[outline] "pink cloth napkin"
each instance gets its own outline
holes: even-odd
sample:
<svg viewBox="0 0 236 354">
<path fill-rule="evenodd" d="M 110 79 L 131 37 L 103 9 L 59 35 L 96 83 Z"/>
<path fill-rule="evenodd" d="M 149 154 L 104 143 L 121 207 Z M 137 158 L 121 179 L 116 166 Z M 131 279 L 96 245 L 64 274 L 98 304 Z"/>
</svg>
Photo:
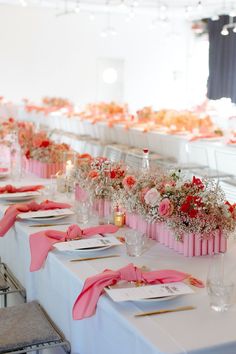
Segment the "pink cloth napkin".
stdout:
<svg viewBox="0 0 236 354">
<path fill-rule="evenodd" d="M 12 185 L 6 185 L 2 187 L 0 187 L 0 194 L 5 193 L 12 193 L 23 192 L 36 191 L 45 187 L 42 185 L 32 185 L 28 186 L 16 187 Z"/>
<path fill-rule="evenodd" d="M 49 251 L 53 248 L 53 244 L 60 242 L 65 242 L 66 240 L 70 240 L 79 238 L 88 237 L 98 234 L 105 233 L 113 233 L 117 232 L 119 228 L 114 225 L 103 225 L 92 227 L 82 230 L 78 225 L 74 224 L 69 227 L 66 232 L 55 230 L 43 230 L 45 231 L 35 233 L 30 235 L 30 241 L 31 261 L 30 270 L 31 272 L 39 270 L 42 266 L 44 262 L 47 257 Z"/>
<path fill-rule="evenodd" d="M 96 306 L 100 296 L 102 293 L 104 288 L 107 286 L 113 285 L 122 280 L 131 281 L 136 281 L 141 282 L 145 284 L 157 284 L 182 281 L 190 276 L 189 274 L 181 272 L 174 270 L 161 270 L 144 272 L 132 264 L 126 266 L 115 271 L 109 270 L 105 270 L 104 272 L 88 278 L 85 282 L 82 291 L 75 301 L 73 308 L 73 320 L 79 320 L 88 317 L 92 316 L 95 312 Z"/>
<path fill-rule="evenodd" d="M 42 210 L 59 209 L 69 208 L 72 206 L 66 203 L 60 203 L 47 200 L 39 204 L 34 201 L 31 202 L 26 204 L 16 204 L 9 207 L 7 209 L 3 217 L 0 221 L 0 237 L 3 237 L 7 232 L 14 224 L 16 220 L 17 215 L 20 213 L 25 212 Z"/>
<path fill-rule="evenodd" d="M 0 167 L 0 172 L 7 172 L 8 170 L 8 168 L 4 168 Z"/>
</svg>

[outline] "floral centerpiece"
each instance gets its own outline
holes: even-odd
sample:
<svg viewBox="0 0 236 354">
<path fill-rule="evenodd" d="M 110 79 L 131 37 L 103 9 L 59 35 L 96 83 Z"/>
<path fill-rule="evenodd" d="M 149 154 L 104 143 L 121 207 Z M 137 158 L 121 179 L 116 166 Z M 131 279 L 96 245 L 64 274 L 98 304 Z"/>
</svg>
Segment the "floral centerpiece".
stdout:
<svg viewBox="0 0 236 354">
<path fill-rule="evenodd" d="M 0 139 L 2 144 L 3 142 L 7 145 L 9 145 L 9 140 L 5 138 L 16 131 L 18 134 L 19 142 L 21 146 L 28 141 L 29 137 L 33 135 L 34 126 L 32 123 L 28 122 L 17 121 L 13 118 L 8 118 L 7 120 L 1 121 L 0 122 Z"/>
<path fill-rule="evenodd" d="M 221 251 L 224 251 L 226 246 L 225 241 L 227 236 L 235 230 L 236 224 L 236 204 L 232 205 L 224 200 L 224 194 L 217 184 L 211 180 L 205 179 L 202 181 L 194 176 L 191 180 L 183 177 L 180 172 L 165 173 L 159 171 L 159 173 L 150 173 L 139 176 L 131 175 L 125 176 L 122 183 L 124 187 L 116 197 L 122 199 L 128 212 L 127 217 L 127 224 L 131 227 L 139 229 L 158 241 L 187 255 L 198 255 Z M 191 239 L 192 245 L 188 245 Z"/>
<path fill-rule="evenodd" d="M 83 118 L 88 119 L 94 124 L 98 122 L 103 121 L 107 122 L 109 126 L 111 126 L 118 123 L 129 120 L 130 117 L 127 105 L 121 105 L 114 102 L 107 103 L 101 102 L 102 103 L 97 103 L 89 104 L 86 106 L 84 111 L 80 113 L 80 117 Z"/>
<path fill-rule="evenodd" d="M 78 181 L 79 189 L 81 194 L 81 198 L 83 198 L 83 194 L 81 188 L 90 196 L 93 201 L 93 207 L 94 211 L 98 213 L 99 218 L 99 222 L 102 223 L 102 218 L 107 217 L 112 218 L 113 200 L 114 194 L 121 190 L 122 186 L 122 181 L 125 175 L 126 171 L 126 167 L 121 163 L 113 162 L 103 157 L 95 158 L 88 161 L 88 160 L 79 167 L 78 176 Z"/>
<path fill-rule="evenodd" d="M 92 158 L 89 155 L 89 158 L 85 158 L 79 159 L 78 180 L 78 184 L 84 189 L 90 192 L 94 199 L 98 197 L 105 198 L 107 197 L 107 187 L 110 187 L 114 191 L 119 191 L 122 187 L 122 182 L 126 172 L 126 167 L 121 163 L 113 162 L 104 157 Z"/>
<path fill-rule="evenodd" d="M 25 104 L 25 110 L 30 113 L 33 112 L 39 113 L 43 113 L 46 115 L 53 112 L 63 109 L 69 113 L 73 111 L 73 105 L 68 99 L 57 97 L 43 97 L 42 99 L 42 103 L 40 104 L 35 104 L 26 99 L 23 100 Z"/>
<path fill-rule="evenodd" d="M 47 137 L 47 134 L 44 132 L 40 132 L 32 135 L 30 139 L 23 145 L 25 160 L 26 169 L 40 177 L 48 178 L 52 175 L 55 175 L 58 171 L 63 170 L 64 166 L 64 153 L 70 149 L 68 145 L 63 143 L 61 144 L 57 144 Z"/>
</svg>

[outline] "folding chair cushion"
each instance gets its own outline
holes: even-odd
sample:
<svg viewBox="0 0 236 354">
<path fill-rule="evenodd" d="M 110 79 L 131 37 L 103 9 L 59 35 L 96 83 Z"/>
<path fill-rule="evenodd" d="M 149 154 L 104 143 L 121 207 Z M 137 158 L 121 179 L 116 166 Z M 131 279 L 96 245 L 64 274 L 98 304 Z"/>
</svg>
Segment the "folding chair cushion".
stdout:
<svg viewBox="0 0 236 354">
<path fill-rule="evenodd" d="M 47 319 L 44 313 L 37 302 L 33 301 L 33 302 L 22 304 L 15 306 L 0 309 L 0 353 L 4 353 L 7 351 L 20 349 L 28 346 L 46 343 L 52 341 L 56 341 L 61 339 L 59 335 Z"/>
</svg>

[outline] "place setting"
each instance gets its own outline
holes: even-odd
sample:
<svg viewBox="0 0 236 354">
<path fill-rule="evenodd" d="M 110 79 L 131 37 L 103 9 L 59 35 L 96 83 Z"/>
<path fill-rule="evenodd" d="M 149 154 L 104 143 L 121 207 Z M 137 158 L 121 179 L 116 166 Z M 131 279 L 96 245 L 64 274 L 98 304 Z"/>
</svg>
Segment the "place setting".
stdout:
<svg viewBox="0 0 236 354">
<path fill-rule="evenodd" d="M 21 202 L 31 200 L 38 198 L 42 196 L 42 192 L 45 186 L 41 185 L 31 185 L 27 186 L 18 184 L 19 185 L 15 185 L 7 184 L 6 185 L 0 186 L 0 203 L 10 203 Z"/>
<path fill-rule="evenodd" d="M 65 209 L 42 210 L 29 212 L 25 213 L 21 213 L 17 215 L 17 220 L 30 222 L 43 223 L 47 222 L 47 223 L 51 222 L 54 223 L 55 221 L 63 219 L 68 217 L 74 215 L 74 211 L 68 208 L 63 208 Z"/>
<path fill-rule="evenodd" d="M 10 174 L 10 169 L 7 167 L 0 167 L 0 179 L 4 179 L 8 177 Z"/>
</svg>

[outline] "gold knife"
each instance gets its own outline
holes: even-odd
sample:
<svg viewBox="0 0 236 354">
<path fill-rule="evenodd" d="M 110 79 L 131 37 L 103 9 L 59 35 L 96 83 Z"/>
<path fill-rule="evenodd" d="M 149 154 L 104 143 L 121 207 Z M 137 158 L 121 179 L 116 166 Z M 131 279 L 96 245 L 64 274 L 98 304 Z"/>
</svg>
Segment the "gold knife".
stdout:
<svg viewBox="0 0 236 354">
<path fill-rule="evenodd" d="M 73 259 L 69 261 L 71 262 L 77 262 L 84 261 L 93 260 L 102 259 L 109 258 L 120 257 L 120 255 L 109 255 L 107 256 L 90 257 L 77 259 Z"/>
<path fill-rule="evenodd" d="M 196 307 L 192 306 L 181 306 L 183 307 L 179 307 L 172 309 L 164 309 L 156 311 L 149 312 L 145 312 L 137 314 L 135 314 L 135 317 L 141 317 L 146 316 L 157 315 L 167 313 L 175 312 L 186 311 L 196 309 Z"/>
</svg>

